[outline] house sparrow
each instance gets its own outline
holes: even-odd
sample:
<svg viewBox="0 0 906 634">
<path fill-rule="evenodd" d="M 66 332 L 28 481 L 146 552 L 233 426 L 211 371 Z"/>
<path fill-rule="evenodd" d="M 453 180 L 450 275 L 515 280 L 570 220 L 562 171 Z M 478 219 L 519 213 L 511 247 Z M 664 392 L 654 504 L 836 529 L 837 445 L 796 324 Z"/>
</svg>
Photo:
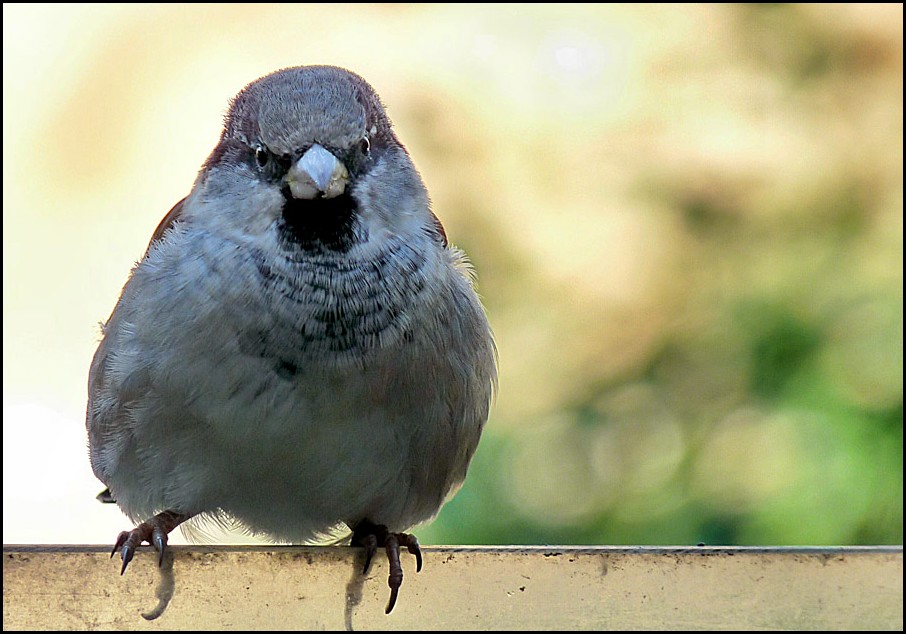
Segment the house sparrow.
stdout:
<svg viewBox="0 0 906 634">
<path fill-rule="evenodd" d="M 112 553 L 121 552 L 123 573 L 141 542 L 150 542 L 163 558 L 169 532 L 184 522 L 208 519 L 237 522 L 249 532 L 285 542 L 302 542 L 338 529 L 352 531 L 352 544 L 367 548 L 365 573 L 378 546 L 385 548 L 390 564 L 388 614 L 402 584 L 401 546 L 422 560 L 416 538 L 401 531 L 433 517 L 462 482 L 486 421 L 496 381 L 496 349 L 463 252 L 449 245 L 442 225 L 430 208 L 427 190 L 372 87 L 359 76 L 334 66 L 308 66 L 283 69 L 251 83 L 232 100 L 219 143 L 204 163 L 191 192 L 166 215 L 129 278 L 107 323 L 90 369 L 87 425 L 92 469 L 136 527 L 119 535 Z"/>
</svg>

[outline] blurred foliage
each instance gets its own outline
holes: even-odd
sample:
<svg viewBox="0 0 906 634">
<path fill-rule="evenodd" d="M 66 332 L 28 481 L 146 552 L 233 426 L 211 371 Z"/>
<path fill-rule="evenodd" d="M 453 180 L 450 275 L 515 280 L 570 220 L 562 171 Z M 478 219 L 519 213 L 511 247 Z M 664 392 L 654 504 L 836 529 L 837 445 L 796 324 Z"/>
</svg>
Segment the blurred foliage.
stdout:
<svg viewBox="0 0 906 634">
<path fill-rule="evenodd" d="M 424 543 L 707 544 L 902 544 L 902 14 L 848 6 L 736 5 L 686 8 L 577 8 L 549 13 L 542 25 L 523 14 L 509 34 L 473 35 L 488 52 L 488 64 L 450 83 L 449 93 L 396 101 L 391 112 L 409 124 L 408 139 L 453 239 L 471 254 L 500 345 L 501 394 L 463 490 L 421 534 Z M 506 72 L 495 59 L 536 59 L 532 77 Z"/>
</svg>

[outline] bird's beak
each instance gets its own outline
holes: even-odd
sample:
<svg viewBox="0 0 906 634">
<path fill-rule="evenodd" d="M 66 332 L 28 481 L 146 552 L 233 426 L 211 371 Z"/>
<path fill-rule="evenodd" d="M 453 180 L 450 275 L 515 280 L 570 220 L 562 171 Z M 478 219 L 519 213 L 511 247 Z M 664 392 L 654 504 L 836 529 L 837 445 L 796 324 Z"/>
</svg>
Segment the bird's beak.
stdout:
<svg viewBox="0 0 906 634">
<path fill-rule="evenodd" d="M 319 144 L 313 144 L 290 168 L 285 179 L 293 197 L 297 199 L 333 198 L 344 193 L 349 177 L 348 169 L 334 155 Z"/>
</svg>

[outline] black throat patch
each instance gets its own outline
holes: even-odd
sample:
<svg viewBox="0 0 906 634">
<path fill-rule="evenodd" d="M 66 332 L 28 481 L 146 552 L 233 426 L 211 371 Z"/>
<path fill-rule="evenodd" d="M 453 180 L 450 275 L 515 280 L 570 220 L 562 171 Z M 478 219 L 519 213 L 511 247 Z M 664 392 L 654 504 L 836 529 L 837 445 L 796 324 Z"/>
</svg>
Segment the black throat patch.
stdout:
<svg viewBox="0 0 906 634">
<path fill-rule="evenodd" d="M 285 200 L 283 207 L 281 233 L 283 238 L 297 248 L 307 251 L 322 252 L 326 251 L 344 253 L 349 251 L 354 245 L 368 238 L 359 218 L 357 205 L 352 196 L 347 193 L 331 198 L 318 198 L 310 200 L 297 199 L 292 196 L 288 187 L 284 187 L 282 192 Z"/>
</svg>

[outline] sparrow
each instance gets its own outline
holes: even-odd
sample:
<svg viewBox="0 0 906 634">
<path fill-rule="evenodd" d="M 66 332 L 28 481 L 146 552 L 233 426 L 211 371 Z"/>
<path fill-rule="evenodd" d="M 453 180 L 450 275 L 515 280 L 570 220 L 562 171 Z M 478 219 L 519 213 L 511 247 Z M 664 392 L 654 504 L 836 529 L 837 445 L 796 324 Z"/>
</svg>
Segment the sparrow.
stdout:
<svg viewBox="0 0 906 634">
<path fill-rule="evenodd" d="M 405 530 L 434 517 L 463 481 L 488 416 L 497 380 L 497 353 L 487 318 L 474 288 L 474 274 L 463 252 L 449 244 L 442 224 L 431 209 L 426 187 L 373 88 L 361 76 L 333 66 L 302 66 L 280 70 L 250 83 L 231 101 L 220 140 L 203 165 L 190 193 L 161 220 L 142 259 L 135 265 L 107 322 L 90 368 L 86 422 L 91 468 L 135 527 L 118 535 L 111 556 L 120 551 L 123 573 L 141 543 L 150 542 L 162 563 L 169 532 L 184 523 L 229 522 L 278 542 L 303 543 L 341 530 L 366 551 L 365 574 L 378 547 L 385 549 L 390 566 L 388 613 L 393 609 L 403 578 L 399 549 L 411 552 L 421 570 L 419 541 Z"/>
</svg>

